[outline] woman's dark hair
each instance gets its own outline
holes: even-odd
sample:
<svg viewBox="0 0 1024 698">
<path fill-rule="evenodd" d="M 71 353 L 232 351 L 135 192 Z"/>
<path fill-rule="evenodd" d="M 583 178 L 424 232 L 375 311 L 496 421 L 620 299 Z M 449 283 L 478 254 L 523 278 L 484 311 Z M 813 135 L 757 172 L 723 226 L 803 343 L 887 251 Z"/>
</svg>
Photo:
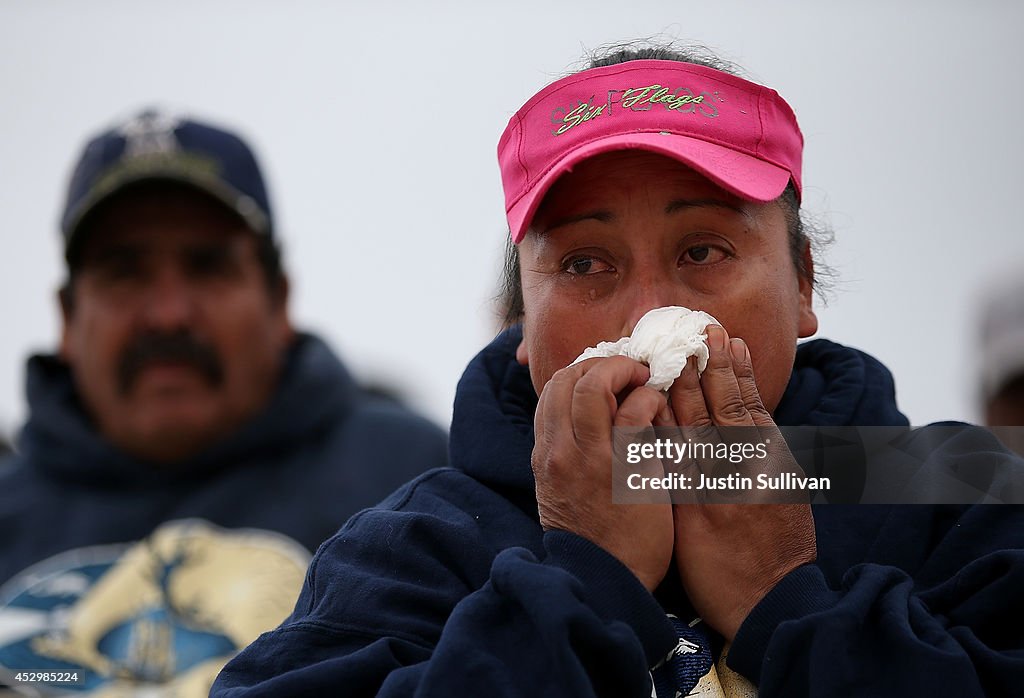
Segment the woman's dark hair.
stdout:
<svg viewBox="0 0 1024 698">
<path fill-rule="evenodd" d="M 791 257 L 798 275 L 810 282 L 815 291 L 822 297 L 825 282 L 833 276 L 832 270 L 816 261 L 813 267 L 806 265 L 805 250 L 811 249 L 813 258 L 832 241 L 832 232 L 828 227 L 810 217 L 801 210 L 795 187 L 791 182 L 777 200 L 784 210 L 788 233 Z M 699 65 L 742 77 L 744 72 L 736 65 L 716 56 L 705 47 L 679 47 L 667 45 L 629 43 L 606 46 L 593 52 L 578 71 L 624 63 L 635 60 L 671 60 Z M 518 248 L 508 236 L 506 244 L 501 284 L 497 298 L 498 310 L 503 328 L 520 323 L 524 312 L 520 262 Z"/>
</svg>

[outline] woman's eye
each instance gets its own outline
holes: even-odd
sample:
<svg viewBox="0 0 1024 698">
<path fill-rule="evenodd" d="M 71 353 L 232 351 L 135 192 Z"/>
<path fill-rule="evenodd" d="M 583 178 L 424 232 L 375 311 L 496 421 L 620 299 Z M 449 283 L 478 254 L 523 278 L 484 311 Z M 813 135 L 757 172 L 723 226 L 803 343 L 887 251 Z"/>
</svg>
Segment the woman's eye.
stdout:
<svg viewBox="0 0 1024 698">
<path fill-rule="evenodd" d="M 721 260 L 727 255 L 724 251 L 717 247 L 708 245 L 699 245 L 687 249 L 683 255 L 684 260 L 697 265 L 703 265 L 712 264 Z"/>
<path fill-rule="evenodd" d="M 564 265 L 564 270 L 571 275 L 578 276 L 588 275 L 607 270 L 611 268 L 603 262 L 597 259 L 589 257 L 579 257 L 570 260 Z"/>
</svg>

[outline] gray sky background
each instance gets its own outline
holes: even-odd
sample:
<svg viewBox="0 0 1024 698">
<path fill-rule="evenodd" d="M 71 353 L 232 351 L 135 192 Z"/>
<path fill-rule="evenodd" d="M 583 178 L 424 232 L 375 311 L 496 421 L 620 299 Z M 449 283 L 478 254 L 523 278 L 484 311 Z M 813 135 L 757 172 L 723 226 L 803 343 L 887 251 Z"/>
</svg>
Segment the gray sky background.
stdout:
<svg viewBox="0 0 1024 698">
<path fill-rule="evenodd" d="M 577 1 L 486 4 L 465 2 L 199 2 L 0 0 L 0 234 L 4 243 L 0 257 L 0 432 L 11 433 L 24 419 L 23 370 L 27 354 L 54 347 L 60 326 L 54 294 L 63 274 L 56 226 L 66 179 L 86 136 L 147 105 L 159 105 L 235 127 L 252 141 L 266 171 L 293 281 L 293 310 L 300 325 L 325 335 L 357 375 L 393 383 L 437 422 L 448 425 L 455 384 L 467 362 L 495 333 L 492 307 L 506 227 L 494 148 L 507 120 L 530 95 L 577 63 L 585 48 L 657 34 L 708 46 L 745 67 L 752 78 L 776 88 L 794 107 L 805 135 L 805 207 L 832 223 L 837 241 L 825 256 L 840 278 L 821 317 L 820 335 L 872 352 L 895 372 L 899 403 L 915 424 L 947 418 L 976 420 L 973 386 L 978 358 L 972 314 L 978 291 L 991 277 L 1012 268 L 1024 274 L 1024 237 L 1019 229 L 1022 135 L 1023 4 L 1006 0 L 886 2 Z"/>
</svg>

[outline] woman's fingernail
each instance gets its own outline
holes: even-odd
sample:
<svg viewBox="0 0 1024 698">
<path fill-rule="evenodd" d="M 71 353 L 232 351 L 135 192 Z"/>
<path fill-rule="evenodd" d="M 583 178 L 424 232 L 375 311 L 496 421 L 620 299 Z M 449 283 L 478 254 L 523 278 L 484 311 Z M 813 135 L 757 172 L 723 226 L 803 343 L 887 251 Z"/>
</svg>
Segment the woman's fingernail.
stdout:
<svg viewBox="0 0 1024 698">
<path fill-rule="evenodd" d="M 733 359 L 740 364 L 745 360 L 746 352 L 745 344 L 742 339 L 734 338 L 730 342 L 730 347 Z"/>
<path fill-rule="evenodd" d="M 727 339 L 727 335 L 723 327 L 716 326 L 712 326 L 708 328 L 709 341 L 715 350 L 721 351 L 726 348 Z"/>
</svg>

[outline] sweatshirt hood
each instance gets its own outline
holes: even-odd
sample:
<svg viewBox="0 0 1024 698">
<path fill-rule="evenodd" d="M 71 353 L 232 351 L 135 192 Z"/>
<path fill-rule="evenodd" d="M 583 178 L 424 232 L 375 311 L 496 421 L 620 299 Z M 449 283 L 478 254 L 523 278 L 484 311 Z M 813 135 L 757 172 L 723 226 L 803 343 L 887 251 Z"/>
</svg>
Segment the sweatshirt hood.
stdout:
<svg viewBox="0 0 1024 698">
<path fill-rule="evenodd" d="M 824 339 L 817 339 L 798 345 L 794 366 L 787 388 L 773 416 L 779 426 L 909 426 L 909 420 L 899 411 L 896 402 L 894 381 L 891 372 L 875 358 L 859 350 Z"/>
</svg>

